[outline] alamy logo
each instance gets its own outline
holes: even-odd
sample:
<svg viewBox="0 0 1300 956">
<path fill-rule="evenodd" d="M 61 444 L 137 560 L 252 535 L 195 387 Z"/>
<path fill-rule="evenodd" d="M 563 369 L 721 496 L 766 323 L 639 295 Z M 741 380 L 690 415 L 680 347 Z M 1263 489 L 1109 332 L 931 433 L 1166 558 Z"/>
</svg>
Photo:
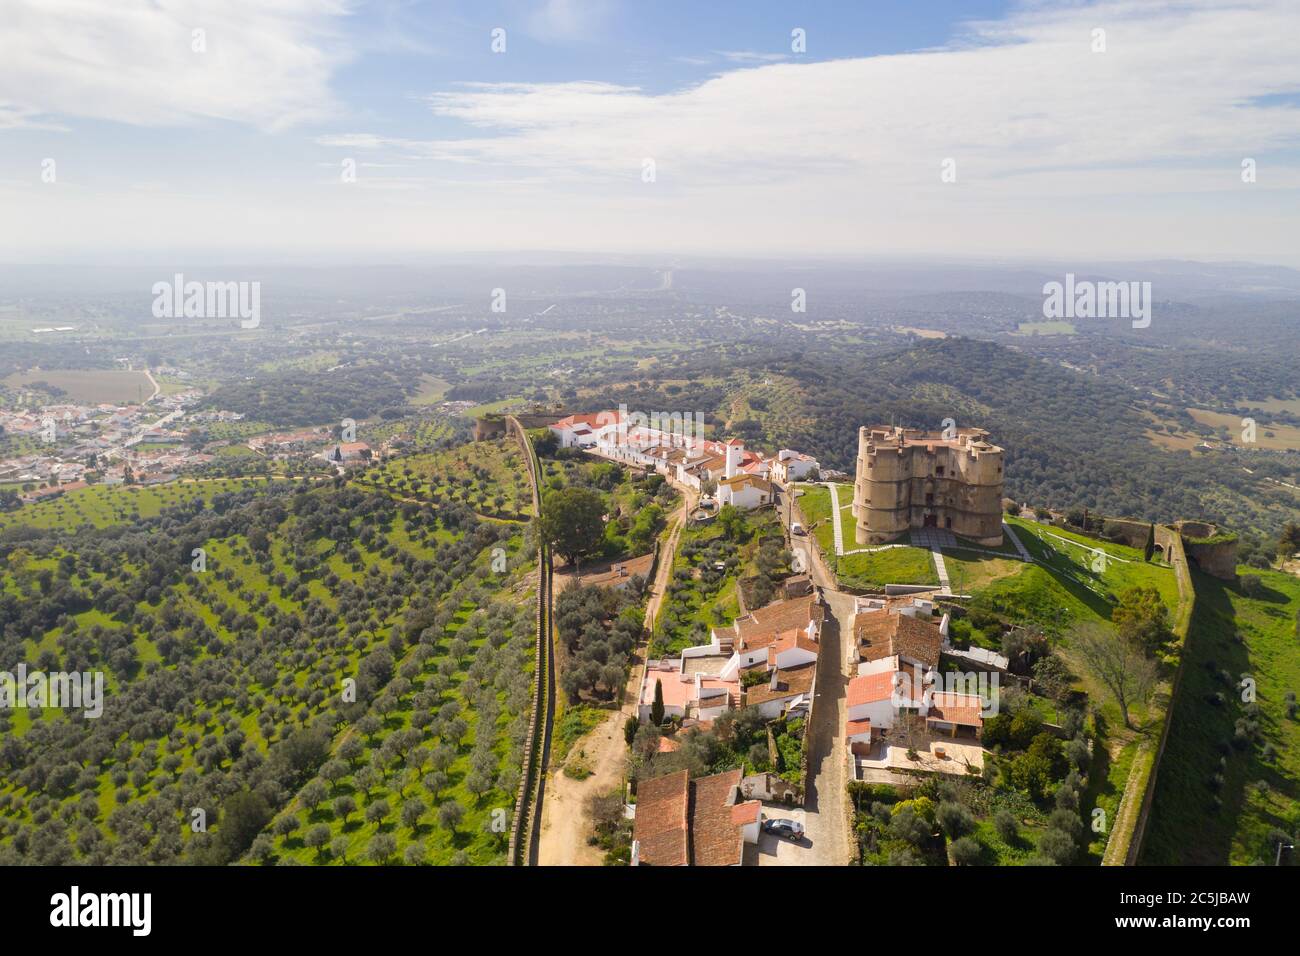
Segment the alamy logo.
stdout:
<svg viewBox="0 0 1300 956">
<path fill-rule="evenodd" d="M 924 673 L 916 673 L 914 677 L 901 670 L 894 674 L 890 699 L 893 706 L 901 708 L 920 705 L 928 709 L 936 706 L 935 694 L 947 695 L 961 706 L 978 707 L 981 718 L 989 718 L 1000 713 L 999 673 L 971 672 L 946 672 L 942 676 L 931 670 Z M 945 703 L 945 699 L 940 697 L 940 704 Z"/>
<path fill-rule="evenodd" d="M 635 435 L 639 428 L 666 438 L 671 445 L 691 447 L 704 440 L 705 432 L 704 415 L 699 412 L 651 412 L 629 411 L 626 404 L 621 403 L 615 420 L 610 413 L 602 412 L 597 417 L 597 428 L 614 423 L 617 427 L 618 441 L 622 444 L 627 444 L 629 434 Z"/>
<path fill-rule="evenodd" d="M 151 291 L 155 297 L 152 306 L 152 315 L 157 318 L 239 318 L 243 329 L 257 328 L 260 324 L 260 281 L 205 282 L 185 281 L 183 274 L 174 274 L 172 283 L 161 281 L 154 284 Z"/>
<path fill-rule="evenodd" d="M 1127 318 L 1132 320 L 1132 327 L 1136 329 L 1148 328 L 1151 323 L 1151 282 L 1095 282 L 1088 280 L 1076 281 L 1074 273 L 1067 273 L 1064 284 L 1054 281 L 1043 284 L 1043 316 L 1052 320 L 1080 318 Z"/>
<path fill-rule="evenodd" d="M 0 671 L 0 709 L 49 708 L 83 710 L 87 719 L 99 718 L 103 713 L 104 691 L 104 672 L 69 672 L 48 673 L 37 671 L 29 672 L 25 663 L 20 663 L 13 672 Z"/>
<path fill-rule="evenodd" d="M 148 936 L 151 931 L 151 893 L 81 893 L 78 886 L 73 885 L 69 893 L 56 893 L 51 898 L 50 925 L 56 927 L 130 927 L 136 937 Z"/>
</svg>

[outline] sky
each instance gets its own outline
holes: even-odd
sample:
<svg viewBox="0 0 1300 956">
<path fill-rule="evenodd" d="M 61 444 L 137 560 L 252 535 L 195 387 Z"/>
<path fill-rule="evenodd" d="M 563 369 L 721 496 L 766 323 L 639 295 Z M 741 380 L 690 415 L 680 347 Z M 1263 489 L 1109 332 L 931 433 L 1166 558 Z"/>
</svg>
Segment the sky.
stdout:
<svg viewBox="0 0 1300 956">
<path fill-rule="evenodd" d="M 471 252 L 533 251 L 672 256 L 866 259 L 881 257 L 1248 260 L 1300 266 L 1300 3 L 1290 0 L 1114 0 L 1110 2 L 870 0 L 855 2 L 645 2 L 641 0 L 428 0 L 0 0 L 0 262 L 116 262 L 151 256 L 371 263 Z"/>
</svg>

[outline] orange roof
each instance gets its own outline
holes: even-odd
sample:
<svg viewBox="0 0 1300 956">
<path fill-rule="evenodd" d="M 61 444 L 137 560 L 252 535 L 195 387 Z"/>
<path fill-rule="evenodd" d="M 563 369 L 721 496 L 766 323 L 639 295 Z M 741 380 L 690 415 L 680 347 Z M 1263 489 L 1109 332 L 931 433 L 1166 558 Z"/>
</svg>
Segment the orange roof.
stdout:
<svg viewBox="0 0 1300 956">
<path fill-rule="evenodd" d="M 638 785 L 636 814 L 634 820 L 634 839 L 639 843 L 640 861 L 643 865 L 658 866 L 680 866 L 689 864 L 688 822 L 690 789 L 687 770 L 683 770 L 660 777 L 642 781 Z"/>
<path fill-rule="evenodd" d="M 620 422 L 620 413 L 616 410 L 608 410 L 600 412 L 572 414 L 557 421 L 550 427 L 558 427 L 571 426 L 577 424 L 585 424 L 589 426 L 612 424 Z"/>
<path fill-rule="evenodd" d="M 983 703 L 978 696 L 941 692 L 935 693 L 927 715 L 927 720 L 937 720 L 967 726 L 982 727 L 982 715 Z"/>
<path fill-rule="evenodd" d="M 845 725 L 846 733 L 846 737 L 851 737 L 864 734 L 869 735 L 871 731 L 871 720 L 863 718 L 864 719 L 848 720 Z"/>
<path fill-rule="evenodd" d="M 770 482 L 754 474 L 743 471 L 731 478 L 722 479 L 719 484 L 737 488 L 743 485 L 750 485 L 762 492 L 771 492 L 772 486 Z"/>
<path fill-rule="evenodd" d="M 768 649 L 768 664 L 775 664 L 775 660 L 778 655 L 786 651 L 797 648 L 807 651 L 815 655 L 819 653 L 819 646 L 817 642 L 808 637 L 803 630 L 796 628 L 777 635 Z"/>
<path fill-rule="evenodd" d="M 804 629 L 810 621 L 821 622 L 824 617 L 824 609 L 817 602 L 815 593 L 794 598 L 774 602 L 752 612 L 734 623 L 734 631 L 740 647 L 759 648 L 769 645 L 781 633 L 794 628 Z"/>
<path fill-rule="evenodd" d="M 857 676 L 850 680 L 847 690 L 846 706 L 851 708 L 859 705 L 887 700 L 891 697 L 893 692 L 895 671 L 886 670 L 877 673 Z"/>
<path fill-rule="evenodd" d="M 761 802 L 757 800 L 751 800 L 731 807 L 731 822 L 741 826 L 758 822 L 761 815 Z"/>
</svg>

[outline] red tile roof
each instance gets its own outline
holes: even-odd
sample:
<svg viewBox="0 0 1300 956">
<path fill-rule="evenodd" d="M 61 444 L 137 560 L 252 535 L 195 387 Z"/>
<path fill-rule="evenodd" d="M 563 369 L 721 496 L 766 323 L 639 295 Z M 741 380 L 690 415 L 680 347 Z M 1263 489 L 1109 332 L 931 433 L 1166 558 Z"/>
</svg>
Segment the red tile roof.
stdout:
<svg viewBox="0 0 1300 956">
<path fill-rule="evenodd" d="M 639 844 L 640 864 L 653 866 L 680 866 L 689 864 L 689 848 L 688 831 L 690 792 L 687 770 L 643 781 L 638 786 L 636 814 L 634 820 L 634 838 Z"/>
<path fill-rule="evenodd" d="M 793 667 L 774 671 L 777 686 L 773 689 L 770 681 L 751 686 L 744 693 L 745 704 L 749 706 L 808 693 L 812 688 L 817 666 L 815 661 Z"/>
<path fill-rule="evenodd" d="M 978 696 L 941 692 L 935 692 L 926 720 L 937 720 L 967 726 L 982 727 L 982 701 Z"/>
<path fill-rule="evenodd" d="M 742 773 L 739 768 L 711 776 L 698 778 L 691 785 L 691 818 L 690 822 L 691 862 L 697 866 L 717 866 L 740 865 L 743 854 L 743 830 L 733 818 Z"/>
<path fill-rule="evenodd" d="M 854 615 L 854 634 L 862 661 L 873 661 L 895 656 L 908 657 L 919 661 L 928 667 L 938 667 L 942 637 L 937 624 L 906 615 L 881 610 Z"/>
<path fill-rule="evenodd" d="M 864 734 L 869 735 L 871 731 L 871 720 L 864 718 L 862 719 L 850 720 L 846 722 L 846 737 L 850 737 Z"/>
<path fill-rule="evenodd" d="M 885 670 L 877 673 L 859 676 L 851 679 L 848 685 L 845 705 L 850 708 L 864 704 L 888 700 L 893 694 L 895 670 Z"/>
</svg>

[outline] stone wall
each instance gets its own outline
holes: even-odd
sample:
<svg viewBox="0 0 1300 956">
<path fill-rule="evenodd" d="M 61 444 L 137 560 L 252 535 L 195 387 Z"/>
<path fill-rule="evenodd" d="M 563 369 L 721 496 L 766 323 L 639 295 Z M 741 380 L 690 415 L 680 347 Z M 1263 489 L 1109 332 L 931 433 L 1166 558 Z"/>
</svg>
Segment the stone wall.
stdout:
<svg viewBox="0 0 1300 956">
<path fill-rule="evenodd" d="M 1175 523 L 1182 536 L 1187 557 L 1204 573 L 1224 580 L 1233 581 L 1236 577 L 1238 540 L 1235 534 L 1221 531 L 1217 526 L 1203 522 L 1182 521 Z"/>
</svg>

